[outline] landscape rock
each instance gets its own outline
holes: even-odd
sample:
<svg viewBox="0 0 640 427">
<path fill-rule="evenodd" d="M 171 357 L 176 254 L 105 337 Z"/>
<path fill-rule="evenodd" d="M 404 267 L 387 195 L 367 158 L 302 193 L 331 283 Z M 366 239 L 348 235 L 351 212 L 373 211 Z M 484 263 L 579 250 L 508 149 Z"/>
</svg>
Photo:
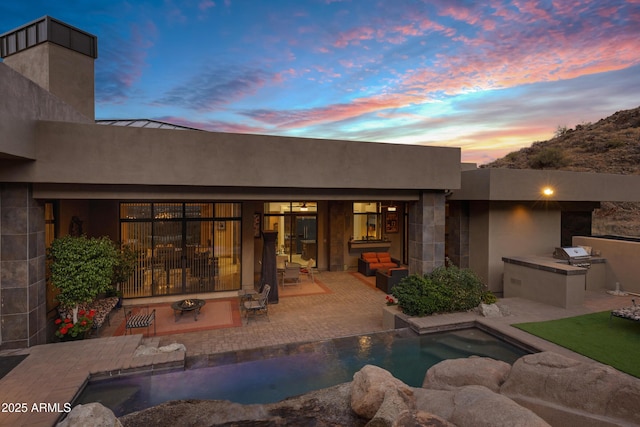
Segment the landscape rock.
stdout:
<svg viewBox="0 0 640 427">
<path fill-rule="evenodd" d="M 428 369 L 422 385 L 423 388 L 450 390 L 459 387 L 469 385 L 482 385 L 494 392 L 499 392 L 501 386 L 508 377 L 511 367 L 508 363 L 485 357 L 472 356 L 465 359 L 451 359 L 442 361 Z"/>
<path fill-rule="evenodd" d="M 137 347 L 134 353 L 134 357 L 149 355 L 179 351 L 183 351 L 186 352 L 186 347 L 182 344 L 177 343 L 173 343 L 162 347 L 157 347 L 141 345 Z"/>
<path fill-rule="evenodd" d="M 366 427 L 391 427 L 403 412 L 411 412 L 415 411 L 415 400 L 412 392 L 408 393 L 409 389 L 408 387 L 402 387 L 400 388 L 389 388 L 384 395 L 384 399 L 378 410 L 372 419 L 367 423 Z"/>
<path fill-rule="evenodd" d="M 443 418 L 459 427 L 549 427 L 549 424 L 533 412 L 519 405 L 507 397 L 493 392 L 484 386 L 472 385 L 448 391 L 440 390 L 432 390 L 416 391 L 416 405 L 417 409 L 428 413 L 432 413 Z"/>
<path fill-rule="evenodd" d="M 611 367 L 593 362 L 582 362 L 551 352 L 542 352 L 521 357 L 512 366 L 510 375 L 501 388 L 501 393 L 516 400 L 526 399 L 547 402 L 551 405 L 568 408 L 590 414 L 624 420 L 630 423 L 640 425 L 640 381 Z"/>
<path fill-rule="evenodd" d="M 502 313 L 499 307 L 495 304 L 486 304 L 482 303 L 479 307 L 479 311 L 482 316 L 487 317 L 502 317 Z"/>
<path fill-rule="evenodd" d="M 312 392 L 275 403 L 260 405 L 244 405 L 227 401 L 201 400 L 184 400 L 167 402 L 157 406 L 120 417 L 123 427 L 174 427 L 178 425 L 206 427 L 227 425 L 280 426 L 303 426 L 312 425 L 316 427 L 343 426 L 364 427 L 367 422 L 352 411 L 350 407 L 350 382 L 332 387 Z"/>
<path fill-rule="evenodd" d="M 394 377 L 387 371 L 379 367 L 371 365 L 366 365 L 359 371 L 354 374 L 351 390 L 351 407 L 353 411 L 364 418 L 371 419 L 375 416 L 383 402 L 386 394 L 389 389 L 395 389 L 410 396 L 412 393 L 410 387 Z"/>
<path fill-rule="evenodd" d="M 62 422 L 58 423 L 56 427 L 122 427 L 121 423 L 111 410 L 99 403 L 90 403 L 83 405 L 80 404 L 75 406 Z"/>
<path fill-rule="evenodd" d="M 433 414 L 421 411 L 405 411 L 398 417 L 392 427 L 456 427 L 455 425 L 450 423 L 444 419 Z"/>
</svg>

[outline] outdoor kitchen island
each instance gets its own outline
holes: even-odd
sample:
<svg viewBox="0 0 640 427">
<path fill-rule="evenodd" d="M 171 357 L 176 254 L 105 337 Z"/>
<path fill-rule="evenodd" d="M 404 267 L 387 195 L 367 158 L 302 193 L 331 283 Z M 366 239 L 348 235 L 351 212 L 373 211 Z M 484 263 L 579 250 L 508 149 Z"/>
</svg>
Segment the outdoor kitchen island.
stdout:
<svg viewBox="0 0 640 427">
<path fill-rule="evenodd" d="M 589 267 L 582 267 L 571 265 L 568 261 L 556 259 L 550 255 L 548 256 L 531 256 L 503 257 L 504 267 L 503 283 L 504 297 L 519 297 L 555 306 L 566 308 L 579 306 L 583 304 L 585 290 L 605 289 L 606 259 L 598 257 L 590 257 Z"/>
</svg>

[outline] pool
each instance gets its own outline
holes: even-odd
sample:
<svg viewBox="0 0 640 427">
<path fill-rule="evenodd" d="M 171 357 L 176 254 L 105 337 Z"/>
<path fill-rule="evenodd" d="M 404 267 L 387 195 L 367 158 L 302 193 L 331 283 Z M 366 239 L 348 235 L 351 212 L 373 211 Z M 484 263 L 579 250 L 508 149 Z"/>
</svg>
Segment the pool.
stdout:
<svg viewBox="0 0 640 427">
<path fill-rule="evenodd" d="M 99 402 L 113 410 L 117 416 L 141 410 L 170 400 L 185 399 L 201 399 L 228 400 L 242 404 L 259 403 L 273 403 L 289 397 L 351 381 L 354 373 L 367 364 L 379 365 L 410 386 L 420 387 L 428 367 L 446 359 L 466 357 L 474 355 L 491 357 L 511 363 L 529 352 L 476 328 L 465 329 L 424 335 L 417 335 L 408 329 L 351 337 L 287 347 L 287 352 L 278 356 L 210 367 L 156 374 L 128 376 L 90 382 L 80 395 L 75 403 Z"/>
</svg>

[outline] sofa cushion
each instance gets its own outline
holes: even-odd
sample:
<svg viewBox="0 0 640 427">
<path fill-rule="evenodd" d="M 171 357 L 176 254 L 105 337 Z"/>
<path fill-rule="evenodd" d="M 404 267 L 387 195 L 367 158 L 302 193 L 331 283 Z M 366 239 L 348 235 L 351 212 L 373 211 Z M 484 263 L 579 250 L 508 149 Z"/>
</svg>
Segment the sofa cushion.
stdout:
<svg viewBox="0 0 640 427">
<path fill-rule="evenodd" d="M 369 261 L 367 262 L 376 262 L 378 258 L 378 257 L 377 253 L 373 252 L 365 252 L 361 254 L 362 259 Z"/>
<path fill-rule="evenodd" d="M 388 254 L 386 255 L 382 255 L 382 254 L 378 256 L 378 262 L 383 263 L 392 263 L 391 258 Z"/>
</svg>

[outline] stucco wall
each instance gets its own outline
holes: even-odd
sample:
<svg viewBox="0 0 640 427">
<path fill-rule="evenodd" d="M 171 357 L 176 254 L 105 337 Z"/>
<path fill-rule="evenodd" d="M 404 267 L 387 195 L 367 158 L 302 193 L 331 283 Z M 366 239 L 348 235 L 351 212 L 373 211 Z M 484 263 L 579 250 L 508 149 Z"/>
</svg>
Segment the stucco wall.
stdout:
<svg viewBox="0 0 640 427">
<path fill-rule="evenodd" d="M 591 246 L 593 251 L 599 252 L 606 261 L 605 288 L 610 289 L 614 289 L 618 281 L 621 290 L 636 293 L 640 293 L 640 282 L 637 277 L 640 277 L 640 242 L 636 242 L 580 236 L 573 237 L 573 245 Z"/>
<path fill-rule="evenodd" d="M 446 148 L 270 136 L 153 129 L 138 129 L 99 125 L 86 125 L 56 122 L 37 122 L 36 162 L 18 167 L 0 170 L 0 181 L 13 181 L 104 184 L 179 185 L 227 186 L 232 187 L 379 189 L 444 189 L 457 188 L 460 183 L 460 149 Z"/>
<path fill-rule="evenodd" d="M 70 106 L 64 103 L 59 99 L 6 65 L 0 61 L 0 127 L 2 134 L 0 141 L 0 159 L 4 156 L 16 156 L 34 159 L 35 155 L 35 120 L 60 120 L 76 122 L 91 122 L 91 120 L 83 116 Z"/>
<path fill-rule="evenodd" d="M 560 243 L 561 217 L 560 210 L 546 209 L 523 203 L 495 202 L 473 202 L 470 217 L 470 267 L 485 280 L 491 292 L 501 293 L 503 289 L 503 256 L 550 255 Z"/>
</svg>

